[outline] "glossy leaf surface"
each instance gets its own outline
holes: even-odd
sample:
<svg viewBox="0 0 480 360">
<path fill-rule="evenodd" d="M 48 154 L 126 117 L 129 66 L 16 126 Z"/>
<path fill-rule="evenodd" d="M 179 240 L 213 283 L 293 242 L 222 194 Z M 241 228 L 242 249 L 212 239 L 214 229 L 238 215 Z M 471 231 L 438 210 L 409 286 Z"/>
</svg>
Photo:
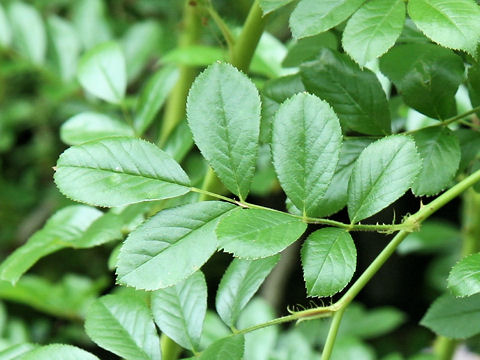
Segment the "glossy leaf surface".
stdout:
<svg viewBox="0 0 480 360">
<path fill-rule="evenodd" d="M 453 267 L 448 278 L 448 286 L 453 295 L 461 297 L 470 296 L 480 292 L 480 253 L 476 253 L 464 258 Z"/>
</svg>

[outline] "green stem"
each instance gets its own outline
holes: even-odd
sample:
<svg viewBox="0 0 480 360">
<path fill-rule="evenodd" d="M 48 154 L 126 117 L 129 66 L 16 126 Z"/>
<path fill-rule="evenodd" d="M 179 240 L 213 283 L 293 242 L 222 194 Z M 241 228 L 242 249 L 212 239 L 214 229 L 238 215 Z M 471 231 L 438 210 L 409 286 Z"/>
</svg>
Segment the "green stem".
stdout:
<svg viewBox="0 0 480 360">
<path fill-rule="evenodd" d="M 160 341 L 161 343 L 162 356 L 162 360 L 177 360 L 181 352 L 182 348 L 175 342 L 163 333 L 162 333 Z"/>
<path fill-rule="evenodd" d="M 255 1 L 250 10 L 240 35 L 233 49 L 232 56 L 230 63 L 242 71 L 247 72 L 254 54 L 254 53 L 264 29 L 266 21 L 266 17 L 264 17 L 260 6 L 259 5 L 258 0 Z"/>
<path fill-rule="evenodd" d="M 235 40 L 233 35 L 230 30 L 230 29 L 216 11 L 211 4 L 209 4 L 208 9 L 208 11 L 210 15 L 220 30 L 227 44 L 229 51 L 229 55 L 231 59 L 233 56 L 233 49 L 235 44 Z"/>
<path fill-rule="evenodd" d="M 160 147 L 164 146 L 167 139 L 176 126 L 182 121 L 185 116 L 185 107 L 189 89 L 197 73 L 196 68 L 186 65 L 181 65 L 179 71 L 179 78 L 170 95 L 167 102 L 158 141 Z M 198 11 L 197 6 L 191 4 L 191 1 L 187 0 L 185 3 L 183 25 L 184 27 L 179 39 L 178 48 L 187 47 L 197 42 L 200 35 L 201 25 L 200 18 Z"/>
<path fill-rule="evenodd" d="M 434 345 L 434 349 L 435 359 L 438 360 L 451 360 L 453 357 L 458 341 L 441 336 L 438 336 L 436 340 Z"/>
<path fill-rule="evenodd" d="M 343 315 L 345 308 L 341 308 L 340 310 L 336 312 L 332 319 L 332 321 L 329 330 L 324 348 L 323 348 L 321 360 L 328 360 L 330 357 L 333 350 L 334 344 Z"/>
</svg>

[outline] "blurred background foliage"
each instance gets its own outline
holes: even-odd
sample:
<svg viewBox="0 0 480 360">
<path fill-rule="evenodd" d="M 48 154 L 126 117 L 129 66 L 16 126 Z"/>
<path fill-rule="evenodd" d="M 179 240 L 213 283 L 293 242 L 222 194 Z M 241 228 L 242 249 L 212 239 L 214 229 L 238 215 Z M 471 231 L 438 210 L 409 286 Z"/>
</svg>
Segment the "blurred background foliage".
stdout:
<svg viewBox="0 0 480 360">
<path fill-rule="evenodd" d="M 200 47 L 181 52 L 175 51 L 181 24 L 183 0 L 44 0 L 30 1 L 2 0 L 0 10 L 0 259 L 4 258 L 37 231 L 54 212 L 72 203 L 58 192 L 52 181 L 53 169 L 59 155 L 67 146 L 61 139 L 60 126 L 75 114 L 86 111 L 100 112 L 118 118 L 123 116 L 116 108 L 84 93 L 75 78 L 77 63 L 82 53 L 100 43 L 113 39 L 121 43 L 127 60 L 128 80 L 127 111 L 135 107 L 137 95 L 157 69 L 170 64 L 204 65 L 221 58 L 227 50 L 217 27 L 206 14 L 202 21 Z M 447 272 L 458 257 L 460 201 L 456 201 L 442 209 L 434 221 L 426 224 L 424 231 L 411 237 L 359 295 L 360 304 L 348 308 L 334 359 L 354 359 L 344 352 L 357 349 L 355 360 L 374 359 L 389 354 L 388 360 L 403 359 L 390 352 L 401 348 L 404 354 L 413 354 L 429 346 L 434 334 L 417 325 L 430 302 L 445 290 Z M 113 287 L 114 277 L 107 264 L 114 245 L 107 244 L 101 247 L 78 251 L 66 249 L 40 260 L 14 291 L 8 283 L 0 283 L 0 341 L 0 349 L 12 344 L 26 342 L 66 342 L 85 347 L 105 359 L 113 357 L 96 347 L 84 334 L 81 315 L 91 299 Z M 296 2 L 272 14 L 252 65 L 253 78 L 259 87 L 267 86 L 269 79 L 292 72 L 281 65 L 285 55 L 293 66 L 308 58 L 310 46 L 292 44 L 287 19 Z M 287 306 L 304 303 L 305 292 L 300 265 L 294 260 L 273 289 L 264 286 L 263 294 L 270 304 L 258 299 L 250 304 L 243 321 L 247 323 L 261 314 L 267 317 L 274 310 L 282 314 Z M 279 345 L 284 350 L 278 359 L 308 359 L 325 338 L 326 321 L 310 321 L 281 334 Z M 252 202 L 284 209 L 285 199 L 277 184 L 267 154 L 260 157 L 257 176 L 254 181 Z M 388 236 L 362 233 L 356 237 L 359 256 L 357 274 L 361 272 L 387 243 Z M 214 7 L 234 30 L 242 24 L 251 4 L 249 0 L 214 0 Z M 416 128 L 430 120 L 408 108 L 394 96 L 391 102 L 395 128 Z M 227 254 L 216 254 L 203 268 L 213 294 L 230 258 Z M 197 181 L 201 181 L 207 167 L 194 150 L 184 159 L 183 164 Z M 212 312 L 206 316 L 204 345 L 223 329 Z M 407 195 L 394 205 L 398 216 L 419 207 L 419 200 Z M 341 32 L 336 29 L 319 41 L 322 45 L 337 47 Z M 457 93 L 457 105 L 463 112 L 470 106 L 464 89 Z M 389 208 L 372 220 L 389 223 L 394 213 Z M 407 26 L 402 36 L 423 40 L 422 34 Z M 146 134 L 145 138 L 155 138 L 159 124 L 157 120 Z M 11 34 L 1 27 L 2 21 L 10 24 Z M 348 222 L 345 211 L 335 217 Z"/>
</svg>

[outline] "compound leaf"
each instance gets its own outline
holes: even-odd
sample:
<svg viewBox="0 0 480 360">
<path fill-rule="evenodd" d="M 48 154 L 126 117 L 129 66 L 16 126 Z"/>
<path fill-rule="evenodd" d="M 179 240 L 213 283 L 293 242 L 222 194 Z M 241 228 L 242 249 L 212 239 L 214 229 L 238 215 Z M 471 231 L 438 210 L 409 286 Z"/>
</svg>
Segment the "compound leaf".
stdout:
<svg viewBox="0 0 480 360">
<path fill-rule="evenodd" d="M 308 227 L 300 219 L 284 213 L 258 209 L 236 209 L 221 220 L 217 227 L 216 232 L 220 247 L 225 251 L 234 254 L 234 256 L 249 259 L 256 259 L 271 256 L 280 252 L 299 238 Z"/>
<path fill-rule="evenodd" d="M 453 294 L 460 297 L 470 296 L 480 292 L 480 252 L 466 257 L 463 259 L 453 267 L 448 278 L 448 287 Z"/>
<path fill-rule="evenodd" d="M 259 95 L 255 86 L 247 77 L 232 66 L 224 63 L 215 63 L 207 68 L 204 72 L 197 77 L 189 92 L 187 107 L 187 117 L 195 142 L 200 150 L 220 179 L 230 191 L 239 196 L 242 200 L 246 198 L 253 178 L 258 148 L 261 104 Z"/>
<path fill-rule="evenodd" d="M 139 289 L 156 290 L 174 285 L 187 278 L 201 267 L 217 249 L 217 241 L 214 230 L 220 218 L 235 206 L 226 202 L 208 201 L 185 205 L 161 211 L 148 220 L 129 235 L 121 250 L 117 265 L 117 276 L 119 282 Z"/>
<path fill-rule="evenodd" d="M 350 220 L 354 223 L 364 219 L 382 210 L 400 197 L 410 188 L 421 168 L 421 160 L 417 152 L 413 139 L 407 136 L 399 135 L 393 135 L 377 141 L 368 146 L 359 156 L 354 167 L 348 188 L 348 211 Z"/>
<path fill-rule="evenodd" d="M 118 104 L 122 102 L 126 93 L 127 80 L 125 59 L 121 48 L 119 44 L 115 42 L 106 42 L 96 46 L 83 55 L 79 62 L 78 71 L 78 79 L 82 86 L 89 92 L 99 98 L 111 103 Z"/>
<path fill-rule="evenodd" d="M 281 105 L 273 121 L 272 146 L 273 163 L 282 187 L 295 206 L 304 214 L 314 216 L 314 211 L 318 206 L 321 199 L 325 193 L 333 177 L 339 156 L 342 138 L 340 124 L 336 115 L 327 103 L 310 94 L 302 93 L 294 96 Z"/>
<path fill-rule="evenodd" d="M 353 240 L 348 232 L 344 230 L 336 228 L 323 228 L 312 233 L 306 240 L 302 248 L 301 254 L 302 264 L 307 291 L 309 296 L 315 296 L 322 297 L 331 296 L 340 291 L 346 286 L 353 276 L 356 266 L 356 249 Z"/>
<path fill-rule="evenodd" d="M 197 271 L 190 277 L 171 287 L 159 290 L 152 293 L 151 304 L 154 317 L 156 323 L 162 332 L 184 348 L 197 351 L 201 335 L 207 307 L 207 286 L 204 275 L 201 271 Z"/>
<path fill-rule="evenodd" d="M 361 66 L 385 53 L 395 42 L 400 35 L 405 21 L 405 4 L 403 0 L 372 0 L 364 4 L 348 21 L 343 34 L 342 42 L 344 50 Z"/>
<path fill-rule="evenodd" d="M 280 257 L 277 255 L 271 257 L 255 260 L 234 259 L 227 269 L 219 285 L 216 297 L 216 310 L 224 322 L 230 326 L 235 326 L 241 312 L 259 288 L 267 276 L 278 262 Z"/>
<path fill-rule="evenodd" d="M 129 295 L 108 295 L 100 298 L 91 305 L 87 313 L 85 325 L 85 329 L 89 337 L 98 345 L 110 351 L 127 360 L 154 360 L 161 359 L 160 346 L 159 338 L 150 311 L 147 306 L 141 298 Z"/>
<path fill-rule="evenodd" d="M 68 149 L 59 157 L 54 178 L 57 185 L 61 192 L 74 200 L 98 206 L 119 206 L 138 202 L 165 199 L 182 195 L 189 192 L 190 181 L 183 169 L 167 154 L 154 145 L 143 140 L 124 138 L 117 138 L 98 141 L 75 146 Z"/>
</svg>

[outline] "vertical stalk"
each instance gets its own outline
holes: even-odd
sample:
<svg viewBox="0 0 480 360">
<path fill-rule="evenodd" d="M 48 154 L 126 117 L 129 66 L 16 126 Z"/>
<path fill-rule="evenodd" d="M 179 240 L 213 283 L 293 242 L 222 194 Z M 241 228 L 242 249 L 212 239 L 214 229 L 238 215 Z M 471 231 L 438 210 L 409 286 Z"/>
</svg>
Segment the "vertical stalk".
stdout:
<svg viewBox="0 0 480 360">
<path fill-rule="evenodd" d="M 332 319 L 325 345 L 323 349 L 322 354 L 321 360 L 326 360 L 330 359 L 340 324 L 346 307 L 344 307 L 336 311 Z"/>
<path fill-rule="evenodd" d="M 160 340 L 161 344 L 162 356 L 162 360 L 177 360 L 181 352 L 181 347 L 171 339 L 163 333 L 162 334 Z"/>
<path fill-rule="evenodd" d="M 167 101 L 165 112 L 159 135 L 159 139 L 158 143 L 162 147 L 175 127 L 183 120 L 185 113 L 186 101 L 189 89 L 195 77 L 197 72 L 195 68 L 187 65 L 181 65 L 179 71 L 179 78 Z M 201 23 L 198 6 L 194 1 L 186 0 L 184 7 L 183 30 L 180 36 L 178 46 L 180 48 L 189 46 L 197 42 L 201 31 Z"/>
<path fill-rule="evenodd" d="M 480 251 L 480 195 L 470 188 L 466 191 L 462 197 L 463 201 L 462 218 L 462 245 L 461 258 Z M 436 359 L 441 360 L 451 360 L 453 357 L 459 341 L 441 336 L 437 336 L 433 349 Z"/>
</svg>

